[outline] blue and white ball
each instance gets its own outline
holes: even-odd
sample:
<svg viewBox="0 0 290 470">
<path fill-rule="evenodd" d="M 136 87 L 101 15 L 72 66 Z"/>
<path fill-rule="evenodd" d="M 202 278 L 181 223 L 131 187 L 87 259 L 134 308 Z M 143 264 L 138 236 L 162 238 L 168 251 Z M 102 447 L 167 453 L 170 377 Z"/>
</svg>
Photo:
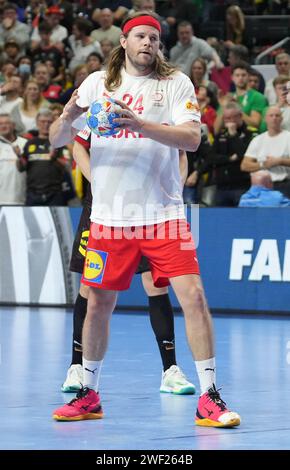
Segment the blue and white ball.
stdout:
<svg viewBox="0 0 290 470">
<path fill-rule="evenodd" d="M 99 136 L 112 136 L 118 133 L 118 129 L 119 124 L 112 121 L 116 118 L 118 118 L 121 116 L 115 111 L 120 109 L 115 100 L 111 98 L 103 97 L 93 102 L 88 111 L 86 117 L 87 123 L 92 132 Z"/>
</svg>

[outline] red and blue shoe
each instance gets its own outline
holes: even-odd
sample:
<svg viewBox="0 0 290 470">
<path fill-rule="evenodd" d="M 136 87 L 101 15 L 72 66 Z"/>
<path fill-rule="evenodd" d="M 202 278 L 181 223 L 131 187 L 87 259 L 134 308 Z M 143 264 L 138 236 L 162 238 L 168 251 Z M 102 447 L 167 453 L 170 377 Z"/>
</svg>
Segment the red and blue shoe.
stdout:
<svg viewBox="0 0 290 470">
<path fill-rule="evenodd" d="M 219 392 L 214 385 L 207 392 L 200 396 L 196 413 L 195 423 L 200 426 L 217 427 L 232 427 L 240 425 L 241 419 L 239 415 L 235 412 L 230 411 L 226 408 L 226 404 L 221 398 Z"/>
<path fill-rule="evenodd" d="M 53 414 L 53 418 L 58 421 L 74 421 L 94 419 L 99 419 L 103 418 L 103 413 L 101 405 L 100 398 L 99 394 L 93 390 L 86 387 L 80 389 L 75 398 L 68 403 L 61 407 L 55 410 Z"/>
</svg>

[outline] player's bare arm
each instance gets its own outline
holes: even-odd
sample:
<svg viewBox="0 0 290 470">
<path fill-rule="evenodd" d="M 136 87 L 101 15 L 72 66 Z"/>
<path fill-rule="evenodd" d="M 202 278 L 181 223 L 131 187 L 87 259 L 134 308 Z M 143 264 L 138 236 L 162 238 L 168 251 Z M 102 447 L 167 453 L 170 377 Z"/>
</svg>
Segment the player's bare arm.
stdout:
<svg viewBox="0 0 290 470">
<path fill-rule="evenodd" d="M 183 187 L 185 183 L 188 173 L 188 161 L 186 152 L 182 150 L 179 150 L 179 168 L 182 185 Z"/>
<path fill-rule="evenodd" d="M 79 142 L 75 141 L 74 143 L 73 150 L 73 157 L 76 162 L 80 168 L 81 171 L 85 178 L 90 182 L 91 180 L 90 161 L 89 154 L 84 146 L 79 143 Z"/>
<path fill-rule="evenodd" d="M 67 104 L 65 106 L 62 114 L 57 120 L 53 122 L 50 128 L 49 137 L 50 142 L 54 148 L 58 148 L 63 146 L 71 142 L 74 138 L 78 132 L 78 130 L 72 127 L 73 121 L 78 118 L 81 114 L 87 110 L 87 108 L 82 108 L 77 105 L 76 102 L 79 98 L 77 89 L 75 90 Z"/>
</svg>

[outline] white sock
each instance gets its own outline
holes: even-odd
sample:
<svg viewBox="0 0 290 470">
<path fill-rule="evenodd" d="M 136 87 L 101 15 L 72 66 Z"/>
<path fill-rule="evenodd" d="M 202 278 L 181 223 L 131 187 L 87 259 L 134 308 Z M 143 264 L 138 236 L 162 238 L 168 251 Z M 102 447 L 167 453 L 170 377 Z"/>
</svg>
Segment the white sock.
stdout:
<svg viewBox="0 0 290 470">
<path fill-rule="evenodd" d="M 195 363 L 200 383 L 201 393 L 201 395 L 207 392 L 216 382 L 216 372 L 215 374 L 216 368 L 215 357 L 209 359 L 200 361 L 195 361 Z"/>
<path fill-rule="evenodd" d="M 102 363 L 104 361 L 92 361 L 86 360 L 83 356 L 83 387 L 87 387 L 96 391 L 97 392 L 98 391 L 100 374 Z"/>
</svg>

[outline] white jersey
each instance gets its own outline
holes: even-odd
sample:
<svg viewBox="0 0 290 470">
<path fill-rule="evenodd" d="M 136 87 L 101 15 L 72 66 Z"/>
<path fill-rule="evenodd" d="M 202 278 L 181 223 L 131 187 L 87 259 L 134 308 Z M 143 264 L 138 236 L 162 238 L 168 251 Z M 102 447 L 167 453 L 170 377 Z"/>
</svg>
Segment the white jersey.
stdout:
<svg viewBox="0 0 290 470">
<path fill-rule="evenodd" d="M 245 153 L 245 156 L 255 158 L 259 162 L 265 162 L 266 158 L 269 156 L 276 158 L 290 158 L 290 132 L 284 130 L 274 136 L 270 136 L 267 131 L 255 137 L 250 143 Z M 278 165 L 267 169 L 270 173 L 272 181 L 275 182 L 283 181 L 290 178 L 290 167 L 286 166 Z"/>
<path fill-rule="evenodd" d="M 91 140 L 91 177 L 93 200 L 91 221 L 108 226 L 128 226 L 149 225 L 175 219 L 185 218 L 182 195 L 182 188 L 179 167 L 179 150 L 144 137 L 139 133 L 122 129 L 117 135 L 110 137 L 99 137 L 92 133 Z M 104 85 L 105 71 L 93 73 L 82 83 L 78 91 L 80 97 L 78 103 L 81 107 L 86 107 L 104 95 L 124 101 L 136 114 L 149 121 L 167 125 L 176 125 L 191 121 L 200 122 L 200 115 L 193 86 L 189 78 L 179 71 L 167 80 L 158 80 L 151 75 L 138 77 L 129 75 L 122 69 L 122 85 L 113 93 L 106 92 Z M 83 131 L 85 136 L 89 131 L 85 127 L 85 115 L 73 122 L 73 127 Z"/>
<path fill-rule="evenodd" d="M 12 143 L 0 136 L 0 205 L 22 205 L 25 203 L 26 193 L 26 172 L 20 173 L 17 168 L 16 163 L 18 158 L 13 148 L 18 146 L 22 152 L 27 140 L 19 136 Z"/>
</svg>

